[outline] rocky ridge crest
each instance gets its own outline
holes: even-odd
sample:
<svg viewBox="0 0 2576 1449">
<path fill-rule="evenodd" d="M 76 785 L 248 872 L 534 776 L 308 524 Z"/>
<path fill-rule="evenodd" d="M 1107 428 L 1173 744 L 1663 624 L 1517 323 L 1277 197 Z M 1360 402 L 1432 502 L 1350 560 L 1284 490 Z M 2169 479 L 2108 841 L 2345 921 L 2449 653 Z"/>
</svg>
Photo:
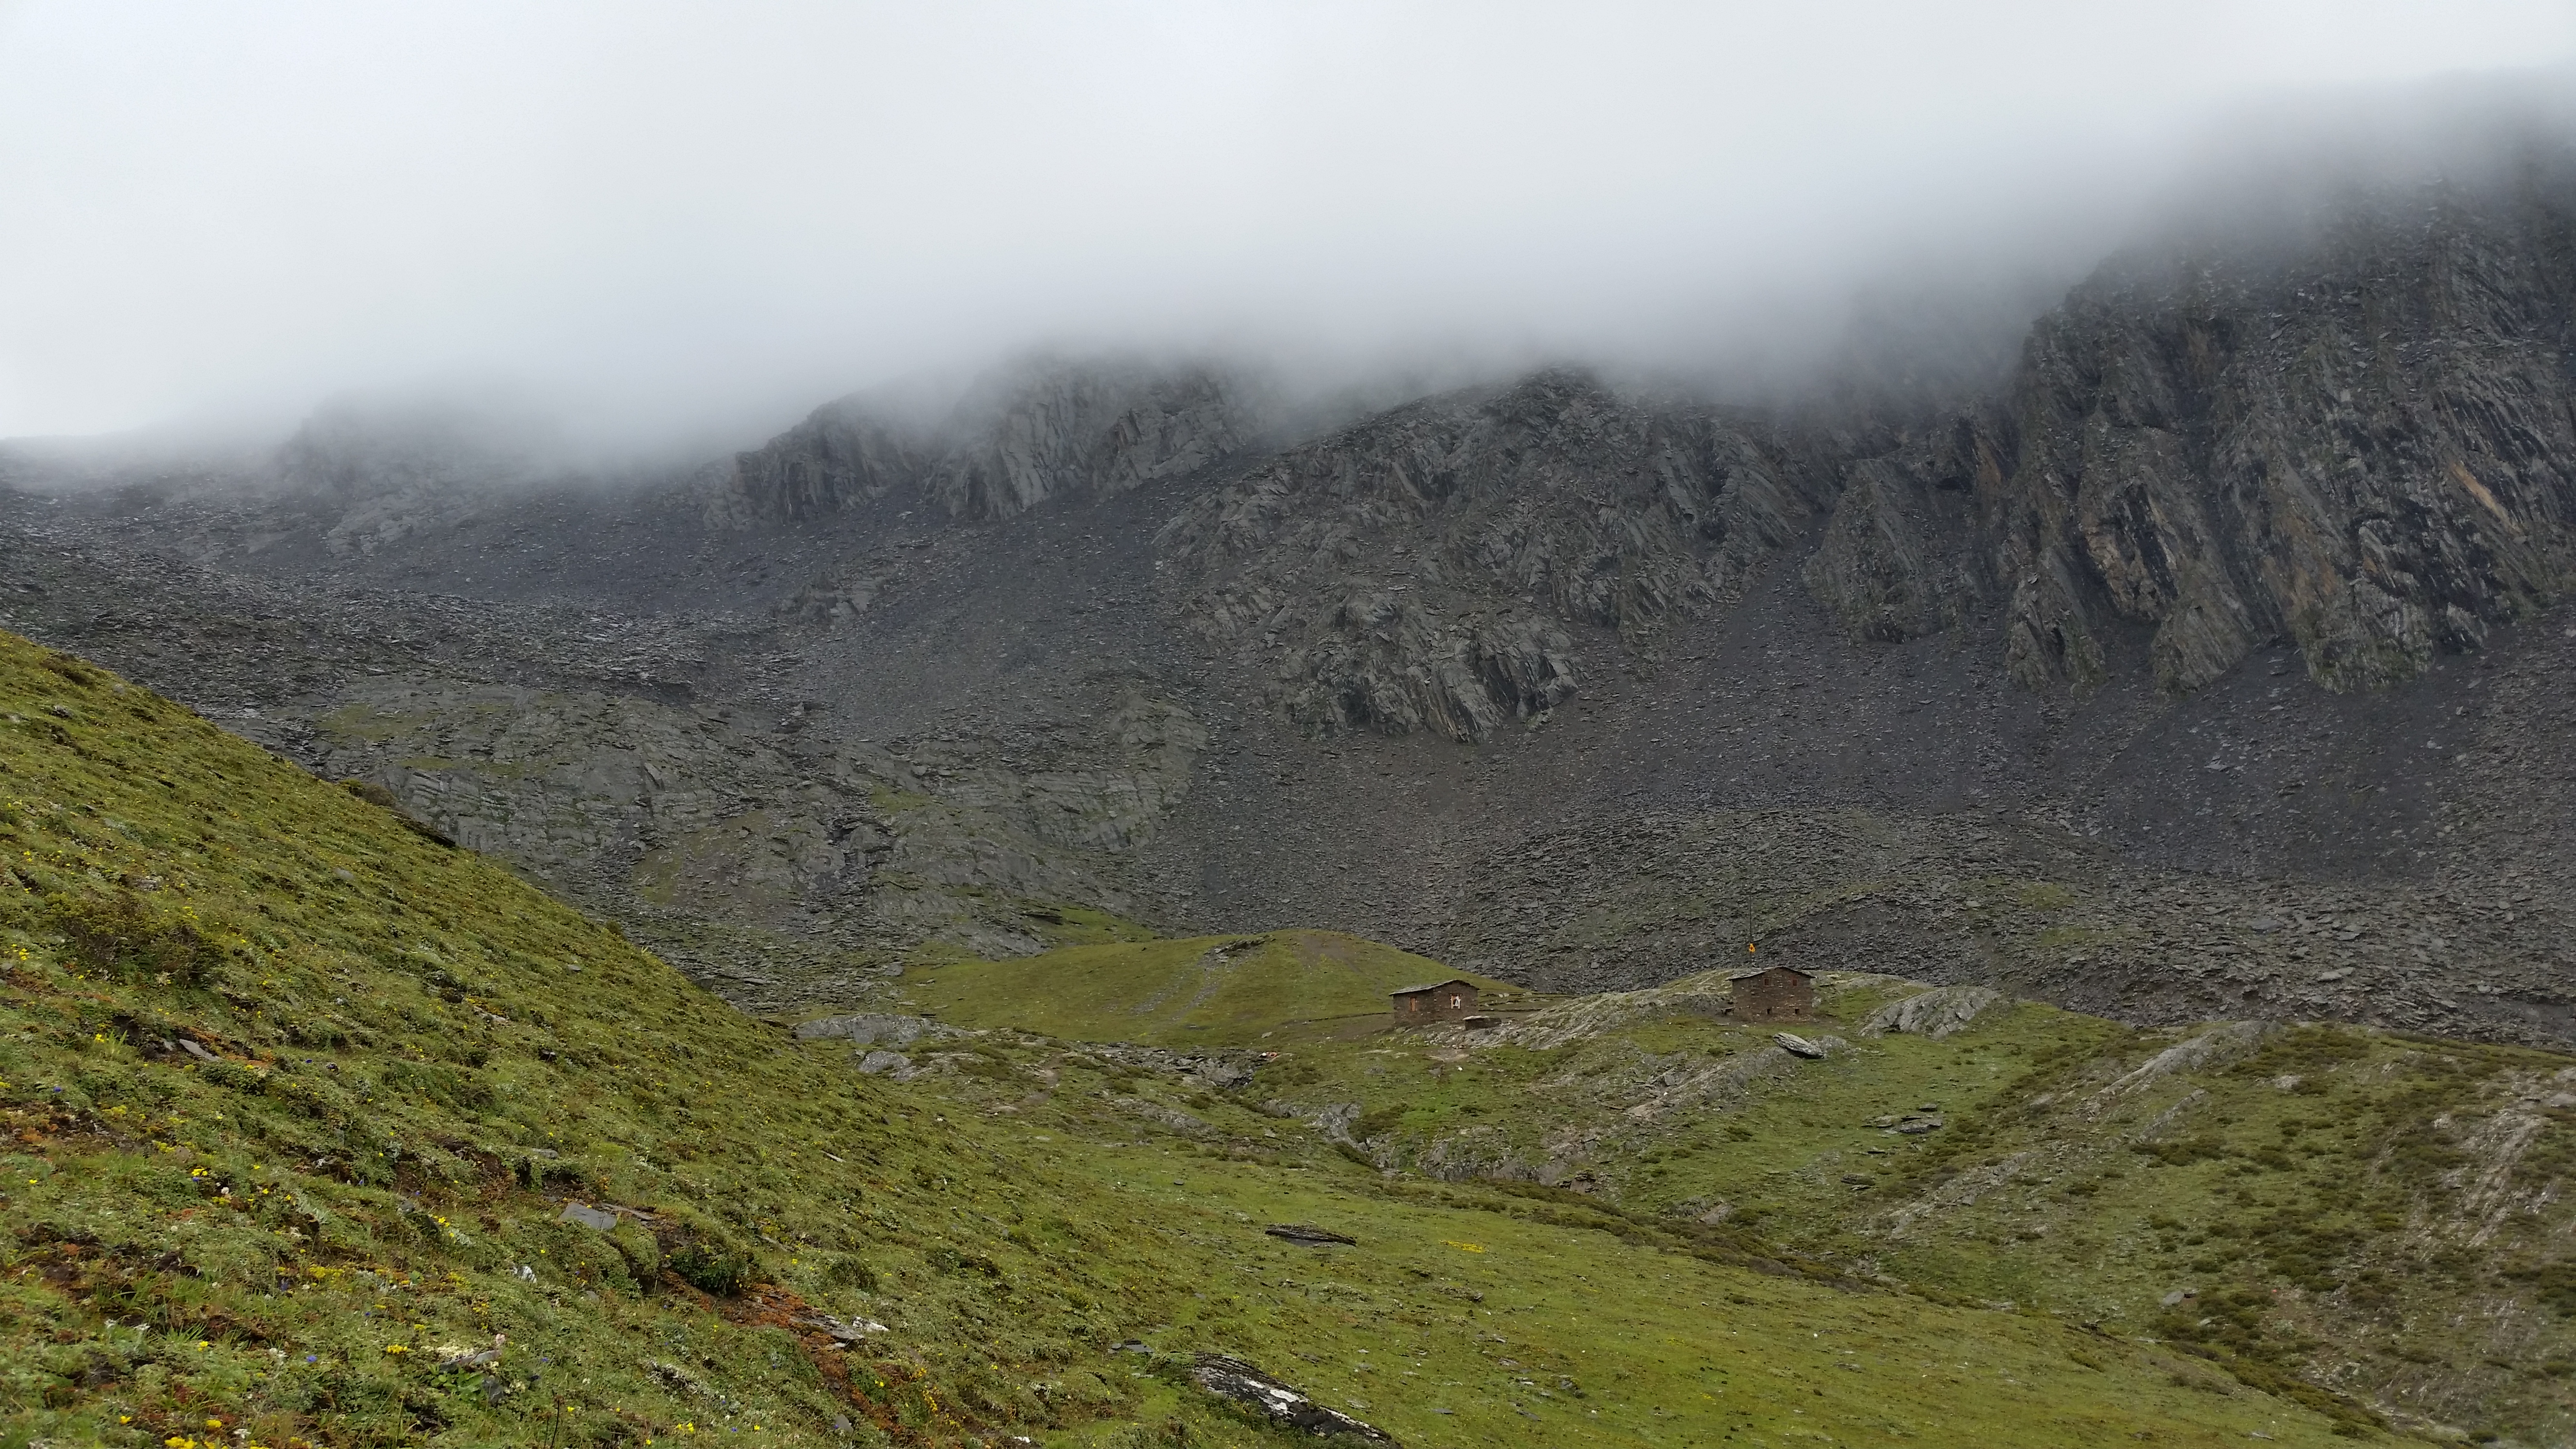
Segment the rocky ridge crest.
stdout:
<svg viewBox="0 0 2576 1449">
<path fill-rule="evenodd" d="M 1211 467 L 1248 447 L 1269 424 L 1256 386 L 1244 377 L 1212 366 L 1166 366 L 1130 361 L 1080 363 L 1049 359 L 985 378 L 937 424 L 913 420 L 863 393 L 825 405 L 792 430 L 735 459 L 729 503 L 757 518 L 793 521 L 895 497 L 935 506 L 956 519 L 1003 519 L 1058 498 L 1107 496 Z"/>
</svg>

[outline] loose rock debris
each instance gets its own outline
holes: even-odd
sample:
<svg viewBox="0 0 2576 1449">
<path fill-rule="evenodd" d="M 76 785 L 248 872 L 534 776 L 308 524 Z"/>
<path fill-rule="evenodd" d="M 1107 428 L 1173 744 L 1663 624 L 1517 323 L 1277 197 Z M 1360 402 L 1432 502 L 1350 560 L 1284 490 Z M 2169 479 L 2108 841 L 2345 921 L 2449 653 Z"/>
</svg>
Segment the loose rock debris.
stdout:
<svg viewBox="0 0 2576 1449">
<path fill-rule="evenodd" d="M 856 1344 L 869 1335 L 888 1332 L 886 1325 L 863 1317 L 857 1317 L 845 1320 L 822 1312 L 812 1312 L 794 1319 L 798 1326 L 819 1328 L 836 1340 L 846 1344 Z"/>
</svg>

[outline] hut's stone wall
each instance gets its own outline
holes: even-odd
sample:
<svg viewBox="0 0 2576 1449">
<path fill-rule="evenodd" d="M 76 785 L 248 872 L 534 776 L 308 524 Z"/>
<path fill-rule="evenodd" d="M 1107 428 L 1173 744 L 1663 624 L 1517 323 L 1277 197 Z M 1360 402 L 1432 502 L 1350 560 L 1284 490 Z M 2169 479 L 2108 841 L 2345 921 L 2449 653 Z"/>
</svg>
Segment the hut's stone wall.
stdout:
<svg viewBox="0 0 2576 1449">
<path fill-rule="evenodd" d="M 1787 967 L 1776 967 L 1733 979 L 1731 993 L 1732 1017 L 1739 1022 L 1806 1022 L 1814 1019 L 1815 993 L 1812 979 L 1804 973 Z"/>
<path fill-rule="evenodd" d="M 1478 1011 L 1478 989 L 1466 981 L 1454 981 L 1392 993 L 1394 1016 L 1399 1024 L 1462 1020 Z"/>
</svg>

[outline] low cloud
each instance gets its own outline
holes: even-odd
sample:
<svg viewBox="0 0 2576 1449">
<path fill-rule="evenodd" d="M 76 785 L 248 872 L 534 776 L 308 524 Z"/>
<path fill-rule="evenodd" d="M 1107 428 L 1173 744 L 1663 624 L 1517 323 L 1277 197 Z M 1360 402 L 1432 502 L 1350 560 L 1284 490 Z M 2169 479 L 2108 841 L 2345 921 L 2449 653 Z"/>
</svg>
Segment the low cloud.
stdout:
<svg viewBox="0 0 2576 1449">
<path fill-rule="evenodd" d="M 1892 312 L 2030 308 L 2170 201 L 2179 185 L 2259 153 L 2405 150 L 2369 132 L 2396 106 L 2411 126 L 2496 104 L 2542 105 L 2576 35 L 2564 3 L 1832 4 L 1801 6 L 1424 4 L 776 5 L 133 5 L 68 0 L 0 6 L 0 436 L 297 416 L 324 394 L 505 379 L 596 440 L 737 442 L 777 427 L 825 396 L 914 372 L 961 369 L 1024 348 L 1161 347 L 1257 354 L 1319 375 L 1369 366 L 1441 372 L 1550 356 L 1713 375 L 1788 375 L 1829 350 L 1859 297 Z"/>
</svg>

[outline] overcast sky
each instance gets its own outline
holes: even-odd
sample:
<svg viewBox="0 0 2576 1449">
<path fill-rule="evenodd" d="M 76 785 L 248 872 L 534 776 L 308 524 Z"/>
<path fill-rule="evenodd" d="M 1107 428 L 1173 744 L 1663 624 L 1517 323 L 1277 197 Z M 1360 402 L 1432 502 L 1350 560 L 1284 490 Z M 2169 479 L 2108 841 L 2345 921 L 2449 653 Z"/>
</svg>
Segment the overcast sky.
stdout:
<svg viewBox="0 0 2576 1449">
<path fill-rule="evenodd" d="M 2112 218 L 2219 117 L 2268 98 L 2565 63 L 2576 53 L 2576 0 L 1763 3 L 1353 4 L 604 3 L 268 4 L 0 0 L 0 436 L 116 430 L 212 416 L 288 417 L 329 392 L 511 378 L 600 429 L 769 429 L 829 395 L 914 369 L 958 367 L 1030 344 L 1230 346 L 1357 356 L 1392 348 L 1670 355 L 1915 252 L 2006 250 Z"/>
</svg>

